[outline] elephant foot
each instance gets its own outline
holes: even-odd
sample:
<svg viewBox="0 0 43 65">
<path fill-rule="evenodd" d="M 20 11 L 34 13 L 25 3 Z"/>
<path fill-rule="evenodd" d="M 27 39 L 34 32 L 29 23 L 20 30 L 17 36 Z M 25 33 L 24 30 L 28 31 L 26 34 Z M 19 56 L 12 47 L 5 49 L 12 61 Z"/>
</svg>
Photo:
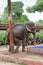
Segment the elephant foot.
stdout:
<svg viewBox="0 0 43 65">
<path fill-rule="evenodd" d="M 14 54 L 16 52 L 12 51 L 11 50 L 11 54 Z"/>
<path fill-rule="evenodd" d="M 22 50 L 22 52 L 26 52 L 26 50 Z"/>
<path fill-rule="evenodd" d="M 19 52 L 16 48 L 14 52 L 16 53 L 20 53 Z"/>
<path fill-rule="evenodd" d="M 11 48 L 10 46 L 8 52 L 11 52 Z"/>
<path fill-rule="evenodd" d="M 11 50 L 8 50 L 8 52 L 11 52 Z"/>
<path fill-rule="evenodd" d="M 22 47 L 22 52 L 26 52 L 25 47 Z"/>
<path fill-rule="evenodd" d="M 14 54 L 14 46 L 11 46 L 11 53 Z"/>
<path fill-rule="evenodd" d="M 9 53 L 10 51 L 13 55 L 14 53 L 14 46 L 11 46 L 9 49 Z"/>
<path fill-rule="evenodd" d="M 15 53 L 13 49 L 13 51 L 11 50 L 7 51 L 10 52 L 12 54 L 14 54 Z"/>
</svg>

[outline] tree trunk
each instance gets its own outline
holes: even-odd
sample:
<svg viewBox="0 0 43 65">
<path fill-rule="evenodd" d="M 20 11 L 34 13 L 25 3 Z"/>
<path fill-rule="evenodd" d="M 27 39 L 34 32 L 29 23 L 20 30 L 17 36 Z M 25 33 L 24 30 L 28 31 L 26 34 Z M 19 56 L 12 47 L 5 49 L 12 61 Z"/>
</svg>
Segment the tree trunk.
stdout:
<svg viewBox="0 0 43 65">
<path fill-rule="evenodd" d="M 10 44 L 9 48 L 10 46 L 10 52 L 13 53 L 14 51 L 14 44 L 13 35 L 12 24 L 12 19 L 11 8 L 11 0 L 8 0 L 8 13 L 9 19 L 8 17 L 9 27 L 9 32 Z"/>
</svg>

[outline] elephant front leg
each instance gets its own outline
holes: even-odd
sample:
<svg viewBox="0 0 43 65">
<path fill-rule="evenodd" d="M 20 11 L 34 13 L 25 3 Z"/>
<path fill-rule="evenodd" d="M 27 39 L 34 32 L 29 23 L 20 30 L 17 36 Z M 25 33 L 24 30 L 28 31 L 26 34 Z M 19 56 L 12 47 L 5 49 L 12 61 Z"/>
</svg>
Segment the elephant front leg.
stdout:
<svg viewBox="0 0 43 65">
<path fill-rule="evenodd" d="M 22 45 L 22 52 L 25 52 L 25 47 L 26 46 Z"/>
<path fill-rule="evenodd" d="M 25 37 L 22 42 L 22 52 L 25 52 L 25 47 L 26 41 L 26 37 Z"/>
</svg>

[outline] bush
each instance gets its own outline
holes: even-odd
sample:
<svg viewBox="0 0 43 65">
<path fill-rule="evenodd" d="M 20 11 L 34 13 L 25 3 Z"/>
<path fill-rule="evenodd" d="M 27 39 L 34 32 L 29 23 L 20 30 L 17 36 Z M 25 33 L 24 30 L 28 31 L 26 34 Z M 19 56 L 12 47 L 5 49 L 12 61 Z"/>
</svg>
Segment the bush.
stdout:
<svg viewBox="0 0 43 65">
<path fill-rule="evenodd" d="M 5 37 L 5 31 L 0 31 L 0 43 L 1 41 L 4 45 L 5 41 L 4 39 Z"/>
<path fill-rule="evenodd" d="M 27 38 L 28 40 L 32 40 L 33 39 L 33 35 L 31 34 L 27 34 Z"/>
</svg>

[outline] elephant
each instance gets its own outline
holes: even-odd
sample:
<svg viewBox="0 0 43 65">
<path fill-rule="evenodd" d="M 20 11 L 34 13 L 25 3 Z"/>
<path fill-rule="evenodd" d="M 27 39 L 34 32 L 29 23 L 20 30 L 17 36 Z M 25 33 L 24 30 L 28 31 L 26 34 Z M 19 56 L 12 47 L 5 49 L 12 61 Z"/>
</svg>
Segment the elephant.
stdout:
<svg viewBox="0 0 43 65">
<path fill-rule="evenodd" d="M 15 50 L 15 52 L 18 52 L 18 50 L 21 44 L 22 44 L 22 52 L 26 51 L 25 50 L 25 48 L 27 37 L 26 39 L 27 31 L 26 26 L 30 26 L 30 24 L 33 26 L 33 24 L 30 23 L 28 24 L 16 24 L 12 26 L 12 28 L 13 32 L 12 30 L 13 34 L 14 44 L 15 45 L 17 46 Z M 9 42 L 10 44 L 9 37 L 9 28 L 8 28 L 5 33 L 5 43 L 7 44 L 8 42 L 9 46 L 9 52 L 11 49 L 10 45 Z M 31 31 L 30 29 L 29 31 Z"/>
</svg>

